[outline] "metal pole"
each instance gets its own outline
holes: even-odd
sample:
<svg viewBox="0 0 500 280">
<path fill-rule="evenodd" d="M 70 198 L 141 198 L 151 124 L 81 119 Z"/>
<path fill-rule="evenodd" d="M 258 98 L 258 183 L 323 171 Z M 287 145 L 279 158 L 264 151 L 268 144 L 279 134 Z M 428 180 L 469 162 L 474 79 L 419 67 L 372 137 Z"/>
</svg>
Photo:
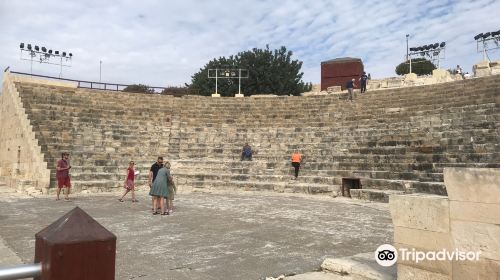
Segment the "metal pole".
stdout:
<svg viewBox="0 0 500 280">
<path fill-rule="evenodd" d="M 406 34 L 406 38 L 407 50 L 407 61 L 409 61 L 409 73 L 412 73 L 412 68 L 411 57 L 409 55 L 409 47 L 408 42 L 409 34 Z"/>
<path fill-rule="evenodd" d="M 101 78 L 102 68 L 102 60 L 100 60 L 100 70 L 99 74 L 100 72 L 99 77 L 99 82 L 101 82 Z"/>
<path fill-rule="evenodd" d="M 486 45 L 484 37 L 483 39 L 483 61 L 487 61 L 487 57 L 486 50 L 487 46 Z"/>
<path fill-rule="evenodd" d="M 218 85 L 218 69 L 217 68 L 215 69 L 216 73 L 216 81 L 215 79 L 216 83 L 216 87 L 215 94 L 218 94 L 218 89 L 217 91 L 218 87 L 217 89 Z"/>
<path fill-rule="evenodd" d="M 0 280 L 10 280 L 26 278 L 30 278 L 37 277 L 41 275 L 42 267 L 41 263 L 36 263 L 38 264 L 31 264 L 21 265 L 13 267 L 0 268 Z"/>
<path fill-rule="evenodd" d="M 60 73 L 59 78 L 63 77 L 62 76 L 62 55 L 60 58 Z"/>
<path fill-rule="evenodd" d="M 239 69 L 239 89 L 238 94 L 241 94 L 241 69 Z"/>
<path fill-rule="evenodd" d="M 406 38 L 407 52 L 406 58 L 408 62 L 409 56 L 409 51 L 408 42 L 409 34 L 406 34 Z"/>
</svg>

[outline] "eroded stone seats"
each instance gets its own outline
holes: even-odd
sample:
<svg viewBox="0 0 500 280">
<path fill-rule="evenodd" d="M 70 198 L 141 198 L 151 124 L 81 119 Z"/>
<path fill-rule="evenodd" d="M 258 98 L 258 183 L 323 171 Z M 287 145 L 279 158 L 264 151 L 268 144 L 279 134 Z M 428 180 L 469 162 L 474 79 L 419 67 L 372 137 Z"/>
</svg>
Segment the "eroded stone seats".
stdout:
<svg viewBox="0 0 500 280">
<path fill-rule="evenodd" d="M 163 155 L 173 162 L 173 170 L 181 185 L 197 188 L 235 188 L 331 194 L 338 195 L 343 177 L 360 177 L 363 185 L 363 190 L 353 190 L 354 197 L 385 201 L 391 193 L 425 192 L 444 195 L 446 190 L 443 184 L 443 167 L 461 165 L 467 167 L 499 167 L 498 125 L 500 118 L 497 99 L 500 88 L 500 77 L 492 77 L 428 86 L 383 90 L 359 95 L 354 103 L 348 103 L 335 96 L 257 98 L 234 99 L 230 98 L 187 97 L 179 98 L 165 96 L 66 88 L 26 83 L 17 83 L 18 90 L 39 144 L 54 178 L 54 169 L 61 150 L 71 151 L 74 181 L 80 185 L 79 189 L 104 190 L 120 186 L 129 159 L 137 162 L 142 174 L 146 174 L 158 155 Z M 298 182 L 291 182 L 290 153 L 297 148 L 301 150 L 306 159 Z M 256 151 L 253 162 L 239 162 L 241 146 L 248 141 Z M 144 183 L 145 175 L 138 182 Z"/>
</svg>

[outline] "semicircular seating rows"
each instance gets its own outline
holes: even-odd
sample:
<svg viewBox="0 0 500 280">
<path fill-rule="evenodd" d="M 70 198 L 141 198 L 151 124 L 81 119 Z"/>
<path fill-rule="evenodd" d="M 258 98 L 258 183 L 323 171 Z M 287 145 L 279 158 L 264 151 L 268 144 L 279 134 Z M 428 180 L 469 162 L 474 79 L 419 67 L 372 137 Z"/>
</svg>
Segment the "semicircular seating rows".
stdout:
<svg viewBox="0 0 500 280">
<path fill-rule="evenodd" d="M 141 173 L 139 183 L 144 184 L 151 165 L 159 154 L 170 160 L 179 186 L 198 188 L 261 190 L 331 194 L 339 194 L 343 176 L 361 178 L 362 190 L 352 191 L 353 196 L 372 200 L 387 201 L 388 195 L 394 193 L 422 192 L 447 195 L 443 182 L 443 167 L 500 167 L 499 152 L 499 109 L 500 75 L 488 77 L 435 85 L 373 91 L 356 97 L 353 103 L 345 101 L 343 95 L 296 97 L 221 98 L 199 97 L 177 97 L 70 88 L 23 82 L 15 82 L 21 99 L 51 174 L 51 186 L 55 187 L 55 162 L 62 151 L 71 151 L 73 183 L 77 190 L 103 191 L 122 186 L 128 160 L 134 160 Z M 305 157 L 298 181 L 292 181 L 291 152 L 299 148 Z M 241 148 L 247 142 L 256 150 L 252 161 L 240 161 Z"/>
</svg>

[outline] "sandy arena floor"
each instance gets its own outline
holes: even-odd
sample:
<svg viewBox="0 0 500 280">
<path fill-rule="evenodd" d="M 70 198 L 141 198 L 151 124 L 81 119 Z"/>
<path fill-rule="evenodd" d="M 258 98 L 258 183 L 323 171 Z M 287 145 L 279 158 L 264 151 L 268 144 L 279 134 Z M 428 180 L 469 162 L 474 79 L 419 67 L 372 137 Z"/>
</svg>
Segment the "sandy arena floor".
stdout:
<svg viewBox="0 0 500 280">
<path fill-rule="evenodd" d="M 27 263 L 32 262 L 34 255 L 34 235 L 74 207 L 79 206 L 117 236 L 116 279 L 177 279 L 256 279 L 283 274 L 301 273 L 317 270 L 325 257 L 343 257 L 365 252 L 373 252 L 381 244 L 392 243 L 392 227 L 390 215 L 386 204 L 370 203 L 340 198 L 260 192 L 180 193 L 175 199 L 176 212 L 171 216 L 152 216 L 150 209 L 150 199 L 146 192 L 138 192 L 139 203 L 130 203 L 130 196 L 124 204 L 117 201 L 118 194 L 75 195 L 72 202 L 56 201 L 53 196 L 30 197 L 12 192 L 0 186 L 0 238 L 9 250 Z"/>
</svg>

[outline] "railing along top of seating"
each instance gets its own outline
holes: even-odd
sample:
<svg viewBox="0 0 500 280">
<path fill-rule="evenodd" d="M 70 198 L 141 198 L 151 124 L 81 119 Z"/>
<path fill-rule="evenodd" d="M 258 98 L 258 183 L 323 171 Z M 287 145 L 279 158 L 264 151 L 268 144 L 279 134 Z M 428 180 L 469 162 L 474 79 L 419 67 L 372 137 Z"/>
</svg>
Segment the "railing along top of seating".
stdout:
<svg viewBox="0 0 500 280">
<path fill-rule="evenodd" d="M 128 87 L 133 85 L 110 83 L 90 81 L 62 78 L 44 75 L 25 73 L 23 72 L 11 71 L 10 72 L 8 68 L 3 71 L 6 72 L 8 71 L 13 74 L 21 75 L 26 76 L 43 78 L 45 79 L 62 81 L 71 82 L 76 84 L 77 88 L 83 88 L 99 90 L 114 91 L 124 91 Z M 146 86 L 147 88 L 147 92 L 137 92 L 135 93 L 148 94 L 157 94 L 178 96 L 191 95 L 197 94 L 197 90 L 191 89 L 187 89 L 187 94 L 181 93 L 168 93 L 170 92 L 162 93 L 169 89 L 169 87 Z"/>
</svg>

